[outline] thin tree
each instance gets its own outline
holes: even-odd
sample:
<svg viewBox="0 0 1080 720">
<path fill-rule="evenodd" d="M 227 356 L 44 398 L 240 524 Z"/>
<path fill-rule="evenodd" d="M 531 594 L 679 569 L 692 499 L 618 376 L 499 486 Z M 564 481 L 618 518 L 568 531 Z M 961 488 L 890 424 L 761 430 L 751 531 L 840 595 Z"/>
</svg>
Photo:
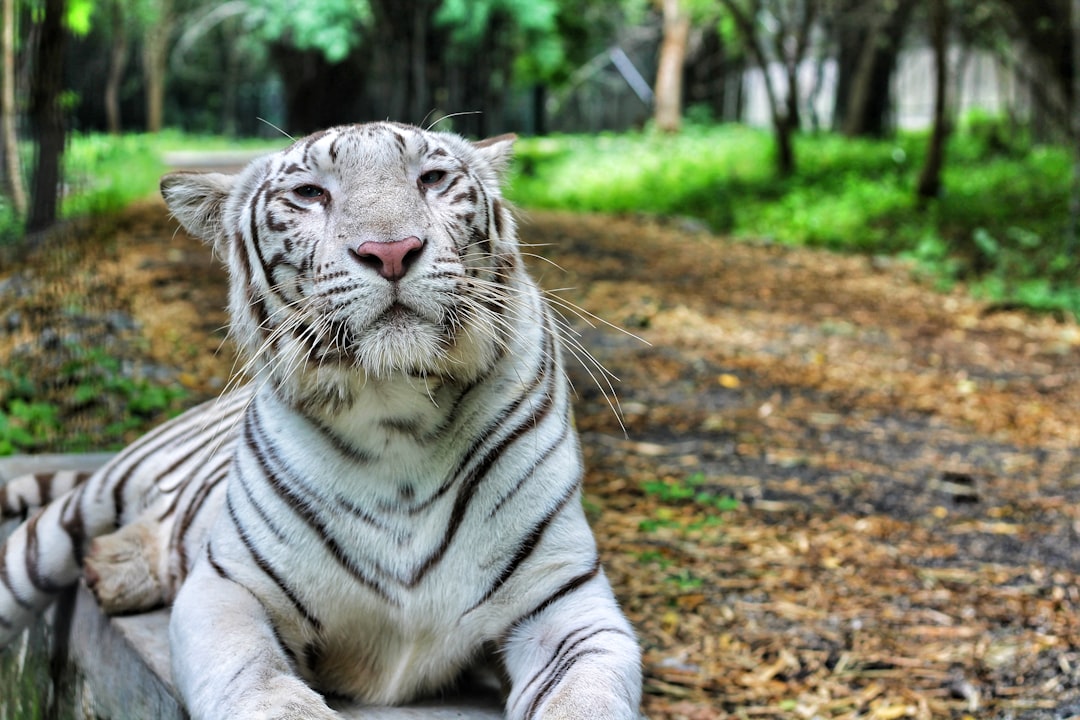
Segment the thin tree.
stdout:
<svg viewBox="0 0 1080 720">
<path fill-rule="evenodd" d="M 690 30 L 690 16 L 679 0 L 662 0 L 663 28 L 655 92 L 655 123 L 660 130 L 671 133 L 678 132 L 681 127 L 683 70 Z"/>
<path fill-rule="evenodd" d="M 63 88 L 63 63 L 66 41 L 64 21 L 67 0 L 44 0 L 44 14 L 40 20 L 35 67 L 30 94 L 29 123 L 33 131 L 36 147 L 36 163 L 33 180 L 30 211 L 27 227 L 28 233 L 44 230 L 56 221 L 61 175 L 61 161 L 65 138 L 64 118 L 60 100 Z"/>
<path fill-rule="evenodd" d="M 172 0 L 154 0 L 148 10 L 150 17 L 146 25 L 143 40 L 143 55 L 142 59 L 146 93 L 147 132 L 158 132 L 163 128 L 164 105 L 168 50 L 168 42 L 172 32 L 174 20 Z"/>
<path fill-rule="evenodd" d="M 1065 245 L 1065 257 L 1074 257 L 1076 251 L 1080 246 L 1080 194 L 1080 0 L 1072 0 L 1071 7 L 1072 54 L 1073 60 L 1072 91 L 1071 95 L 1072 113 L 1071 137 L 1073 153 L 1073 176 L 1070 194 L 1069 213 Z"/>
<path fill-rule="evenodd" d="M 16 94 L 15 89 L 15 0 L 0 0 L 0 55 L 2 55 L 2 78 L 0 78 L 0 142 L 2 146 L 3 167 L 0 171 L 0 176 L 3 180 L 3 192 L 10 200 L 17 216 L 24 217 L 27 210 L 27 199 L 18 150 Z"/>
<path fill-rule="evenodd" d="M 941 174 L 944 163 L 945 147 L 950 128 L 946 104 L 947 100 L 948 71 L 947 40 L 949 22 L 947 0 L 930 0 L 929 12 L 930 34 L 934 52 L 935 72 L 935 91 L 933 117 L 933 126 L 926 157 L 919 178 L 917 188 L 917 195 L 921 202 L 939 197 L 941 190 Z"/>
<path fill-rule="evenodd" d="M 104 99 L 108 131 L 112 134 L 119 134 L 122 128 L 120 104 L 120 90 L 128 60 L 128 33 L 124 3 L 120 0 L 111 0 L 107 5 L 108 17 L 111 40 L 108 71 L 105 84 Z"/>
<path fill-rule="evenodd" d="M 777 146 L 776 165 L 778 174 L 784 178 L 794 173 L 796 164 L 792 137 L 800 124 L 798 70 L 810 47 L 811 33 L 820 8 L 820 0 L 803 0 L 799 2 L 785 2 L 778 0 L 753 0 L 743 3 L 736 0 L 719 0 L 732 19 L 736 31 L 762 73 Z M 781 95 L 773 80 L 770 70 L 774 61 L 781 64 L 786 80 L 786 94 Z M 766 31 L 762 26 L 761 18 L 767 15 L 774 30 Z"/>
<path fill-rule="evenodd" d="M 882 136 L 885 132 L 890 101 L 889 89 L 901 44 L 912 14 L 917 4 L 917 0 L 876 0 L 868 3 L 863 0 L 847 0 L 836 12 L 838 48 L 838 77 L 835 104 L 836 127 L 847 136 Z"/>
</svg>

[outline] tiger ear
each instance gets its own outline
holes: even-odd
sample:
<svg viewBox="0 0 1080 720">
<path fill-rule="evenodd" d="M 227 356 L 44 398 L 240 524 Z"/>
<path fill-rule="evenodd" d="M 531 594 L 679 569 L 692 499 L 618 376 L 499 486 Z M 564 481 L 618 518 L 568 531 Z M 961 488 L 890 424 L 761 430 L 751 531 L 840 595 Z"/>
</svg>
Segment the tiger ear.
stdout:
<svg viewBox="0 0 1080 720">
<path fill-rule="evenodd" d="M 212 244 L 218 243 L 223 229 L 222 217 L 225 203 L 235 182 L 237 176 L 217 173 L 175 172 L 165 175 L 161 180 L 160 191 L 171 213 L 190 234 Z"/>
<path fill-rule="evenodd" d="M 500 179 L 504 179 L 513 155 L 513 146 L 517 138 L 517 134 L 509 133 L 474 142 L 474 146 L 495 172 Z"/>
</svg>

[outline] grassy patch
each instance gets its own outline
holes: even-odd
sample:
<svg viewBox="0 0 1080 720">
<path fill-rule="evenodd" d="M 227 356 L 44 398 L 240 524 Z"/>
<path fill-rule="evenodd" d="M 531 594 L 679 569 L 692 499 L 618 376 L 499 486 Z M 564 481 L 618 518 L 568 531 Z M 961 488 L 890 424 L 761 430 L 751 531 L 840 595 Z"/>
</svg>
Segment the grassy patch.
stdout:
<svg viewBox="0 0 1080 720">
<path fill-rule="evenodd" d="M 104 348 L 68 343 L 58 348 L 46 358 L 52 372 L 44 373 L 29 366 L 43 361 L 41 357 L 16 357 L 0 370 L 0 455 L 61 450 L 69 452 L 120 448 L 164 418 L 180 412 L 186 392 L 174 383 L 155 381 L 124 365 Z M 39 382 L 30 378 L 48 378 Z"/>
<path fill-rule="evenodd" d="M 156 194 L 160 177 L 168 170 L 163 158 L 165 152 L 180 150 L 211 152 L 256 149 L 274 150 L 283 147 L 287 140 L 271 141 L 258 139 L 240 140 L 215 136 L 193 136 L 174 131 L 165 131 L 158 134 L 128 134 L 117 136 L 101 134 L 77 134 L 71 137 L 65 157 L 66 192 L 62 204 L 62 213 L 66 218 L 117 212 L 133 202 Z"/>
<path fill-rule="evenodd" d="M 648 481 L 642 484 L 642 491 L 658 503 L 652 515 L 639 524 L 639 531 L 654 532 L 661 529 L 670 529 L 689 532 L 694 532 L 717 527 L 723 523 L 723 514 L 740 508 L 740 503 L 733 498 L 717 493 L 703 473 L 695 473 L 683 479 L 666 478 Z"/>
<path fill-rule="evenodd" d="M 800 136 L 795 144 L 799 167 L 796 176 L 780 181 L 773 175 L 769 133 L 740 126 L 691 126 L 675 137 L 647 131 L 620 135 L 556 136 L 521 140 L 518 149 L 519 162 L 509 195 L 523 207 L 695 217 L 707 223 L 714 231 L 789 244 L 817 246 L 845 252 L 898 255 L 914 258 L 944 285 L 963 280 L 985 298 L 1045 310 L 1065 311 L 1080 317 L 1080 257 L 1065 241 L 1071 161 L 1066 149 L 1032 145 L 1022 133 L 1009 132 L 991 118 L 977 118 L 951 140 L 944 177 L 945 195 L 925 206 L 917 203 L 914 190 L 926 148 L 925 134 L 903 134 L 888 140 L 855 140 L 832 135 Z"/>
</svg>

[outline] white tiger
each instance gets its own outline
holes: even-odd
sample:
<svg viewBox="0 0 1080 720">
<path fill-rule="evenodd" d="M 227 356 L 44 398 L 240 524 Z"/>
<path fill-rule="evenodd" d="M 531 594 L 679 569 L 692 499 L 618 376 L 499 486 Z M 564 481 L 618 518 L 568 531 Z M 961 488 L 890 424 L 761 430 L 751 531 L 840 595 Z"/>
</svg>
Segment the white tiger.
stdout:
<svg viewBox="0 0 1080 720">
<path fill-rule="evenodd" d="M 10 641 L 53 596 L 83 574 L 108 612 L 127 612 L 173 603 L 170 636 L 175 681 L 193 718 L 333 718 L 320 692 L 381 704 L 400 704 L 445 686 L 486 650 L 495 650 L 505 681 L 507 718 L 636 719 L 641 691 L 640 651 L 632 629 L 616 605 L 580 504 L 582 466 L 554 317 L 523 265 L 513 220 L 498 185 L 511 156 L 512 135 L 473 144 L 457 136 L 390 123 L 335 127 L 303 139 L 234 175 L 173 173 L 161 181 L 166 204 L 184 227 L 228 256 L 232 329 L 254 381 L 188 412 L 136 442 L 90 478 L 22 479 L 0 488 L 2 515 L 29 515 L 0 551 L 0 646 Z"/>
</svg>

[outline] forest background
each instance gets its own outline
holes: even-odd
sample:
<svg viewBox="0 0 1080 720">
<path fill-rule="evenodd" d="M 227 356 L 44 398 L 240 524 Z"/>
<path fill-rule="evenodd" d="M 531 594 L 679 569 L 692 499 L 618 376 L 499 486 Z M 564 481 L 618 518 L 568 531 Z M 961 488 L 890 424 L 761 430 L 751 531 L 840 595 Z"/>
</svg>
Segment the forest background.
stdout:
<svg viewBox="0 0 1080 720">
<path fill-rule="evenodd" d="M 509 194 L 521 205 L 693 217 L 724 233 L 915 258 L 944 284 L 962 280 L 999 303 L 1080 314 L 1077 257 L 1080 16 L 1079 0 L 428 0 L 229 0 L 1 0 L 3 73 L 0 82 L 0 245 L 30 246 L 59 219 L 111 211 L 153 191 L 165 152 L 213 137 L 263 139 L 256 147 L 277 148 L 283 139 L 333 124 L 389 118 L 451 129 L 476 137 L 511 131 L 521 133 L 519 175 Z M 904 112 L 914 101 L 920 118 L 912 124 Z M 762 127 L 753 131 L 732 124 L 748 121 Z"/>
<path fill-rule="evenodd" d="M 959 283 L 1001 309 L 1023 308 L 1080 317 L 1080 0 L 409 0 L 229 0 L 0 0 L 0 262 L 39 246 L 51 233 L 66 232 L 154 194 L 157 182 L 183 149 L 267 151 L 319 126 L 391 118 L 482 137 L 512 131 L 522 136 L 509 196 L 522 207 L 672 216 L 720 234 L 912 260 L 942 290 Z"/>
</svg>

